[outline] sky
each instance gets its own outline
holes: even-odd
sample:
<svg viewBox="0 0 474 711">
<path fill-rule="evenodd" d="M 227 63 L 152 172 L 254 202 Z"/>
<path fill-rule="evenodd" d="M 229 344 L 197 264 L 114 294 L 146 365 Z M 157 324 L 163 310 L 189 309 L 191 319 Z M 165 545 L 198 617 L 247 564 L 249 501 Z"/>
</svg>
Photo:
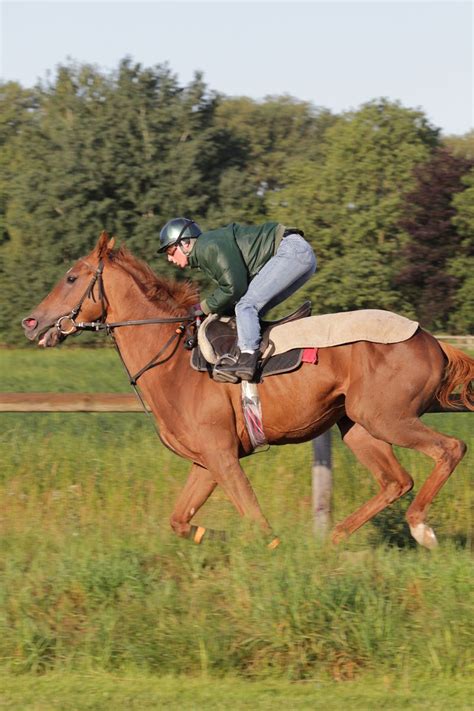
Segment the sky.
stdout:
<svg viewBox="0 0 474 711">
<path fill-rule="evenodd" d="M 246 96 L 262 100 L 265 96 L 288 94 L 338 113 L 356 108 L 366 102 L 383 96 L 412 108 L 421 108 L 431 122 L 446 134 L 462 134 L 474 127 L 473 6 L 471 2 L 452 0 L 371 0 L 292 1 L 254 0 L 204 2 L 197 0 L 159 2 L 155 0 L 136 1 L 96 0 L 46 2 L 42 1 L 3 0 L 1 6 L 0 53 L 0 74 L 3 80 L 17 80 L 24 86 L 32 86 L 50 72 L 53 78 L 56 66 L 70 60 L 94 64 L 107 71 L 115 70 L 121 58 L 128 56 L 145 66 L 167 63 L 183 86 L 190 82 L 196 70 L 201 70 L 210 89 L 232 96 Z"/>
</svg>

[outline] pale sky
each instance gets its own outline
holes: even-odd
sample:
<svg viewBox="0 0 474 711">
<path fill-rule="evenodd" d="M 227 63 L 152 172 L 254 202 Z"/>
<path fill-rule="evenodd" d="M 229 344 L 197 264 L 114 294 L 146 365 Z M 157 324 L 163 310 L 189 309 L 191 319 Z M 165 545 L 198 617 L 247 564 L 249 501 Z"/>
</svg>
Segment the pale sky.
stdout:
<svg viewBox="0 0 474 711">
<path fill-rule="evenodd" d="M 473 86 L 473 6 L 471 2 L 452 0 L 375 0 L 363 3 L 359 0 L 305 1 L 248 0 L 204 2 L 197 0 L 118 2 L 114 0 L 64 0 L 55 2 L 3 0 L 1 7 L 1 75 L 3 80 L 16 80 L 29 87 L 68 58 L 97 65 L 104 70 L 113 70 L 126 55 L 148 67 L 167 62 L 182 84 L 189 83 L 195 70 L 202 70 L 208 86 L 229 96 L 243 95 L 258 99 L 271 95 L 289 94 L 336 112 L 356 108 L 365 102 L 382 96 L 401 101 L 404 106 L 422 109 L 434 125 L 441 128 L 444 134 L 463 133 L 474 127 Z"/>
</svg>

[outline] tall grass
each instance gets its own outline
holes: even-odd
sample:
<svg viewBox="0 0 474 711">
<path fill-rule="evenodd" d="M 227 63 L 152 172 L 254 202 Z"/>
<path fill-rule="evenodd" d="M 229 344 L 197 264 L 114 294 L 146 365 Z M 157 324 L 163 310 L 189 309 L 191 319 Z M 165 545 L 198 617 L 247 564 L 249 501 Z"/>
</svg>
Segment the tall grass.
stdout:
<svg viewBox="0 0 474 711">
<path fill-rule="evenodd" d="M 409 548 L 401 505 L 360 530 L 345 546 L 335 549 L 314 541 L 311 532 L 311 445 L 275 448 L 244 463 L 265 512 L 284 543 L 271 554 L 218 492 L 197 515 L 198 523 L 228 530 L 233 535 L 228 543 L 196 547 L 171 535 L 167 519 L 190 466 L 161 446 L 146 416 L 138 414 L 3 414 L 1 418 L 0 454 L 3 465 L 0 481 L 0 667 L 19 672 L 55 670 L 140 670 L 155 673 L 198 673 L 202 675 L 283 676 L 294 679 L 328 675 L 337 679 L 353 678 L 365 672 L 415 673 L 421 677 L 472 673 L 473 669 L 472 522 L 472 457 L 461 464 L 437 498 L 429 517 L 442 543 L 435 553 Z M 5 375 L 2 390 L 111 390 L 128 387 L 112 351 L 64 351 L 36 352 L 2 351 L 0 357 Z M 376 489 L 370 477 L 343 446 L 335 442 L 335 519 L 340 519 L 366 500 Z M 432 415 L 429 419 L 438 428 L 472 442 L 466 415 Z M 416 453 L 400 451 L 404 465 L 413 473 L 418 487 L 432 464 Z"/>
<path fill-rule="evenodd" d="M 43 672 L 50 669 L 103 670 L 139 669 L 156 673 L 220 675 L 230 673 L 253 677 L 273 675 L 299 679 L 330 674 L 335 679 L 349 679 L 368 671 L 399 673 L 416 672 L 418 676 L 465 674 L 472 670 L 473 613 L 472 586 L 472 563 L 467 553 L 448 546 L 442 554 L 379 548 L 358 553 L 320 548 L 298 527 L 286 532 L 284 547 L 273 554 L 245 538 L 222 547 L 193 548 L 181 541 L 159 535 L 127 535 L 120 526 L 115 535 L 103 535 L 103 529 L 60 539 L 58 532 L 34 526 L 28 531 L 3 537 L 0 653 L 3 665 L 10 670 Z"/>
</svg>

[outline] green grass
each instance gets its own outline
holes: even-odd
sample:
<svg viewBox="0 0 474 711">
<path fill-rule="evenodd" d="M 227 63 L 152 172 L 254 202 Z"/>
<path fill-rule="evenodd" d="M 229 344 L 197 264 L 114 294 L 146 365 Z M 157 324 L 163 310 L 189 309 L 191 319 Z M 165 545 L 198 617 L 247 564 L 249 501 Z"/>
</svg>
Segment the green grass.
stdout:
<svg viewBox="0 0 474 711">
<path fill-rule="evenodd" d="M 473 649 L 474 600 L 472 594 L 472 453 L 466 457 L 436 499 L 429 516 L 442 544 L 434 553 L 411 548 L 403 518 L 403 502 L 376 518 L 337 550 L 313 540 L 311 532 L 311 445 L 275 448 L 244 463 L 266 515 L 283 539 L 283 546 L 270 554 L 218 491 L 197 516 L 198 523 L 230 531 L 230 542 L 197 547 L 174 537 L 167 520 L 190 465 L 162 447 L 147 417 L 141 414 L 2 414 L 1 418 L 0 457 L 3 465 L 0 480 L 0 667 L 5 675 L 0 708 L 156 708 L 165 703 L 171 708 L 265 708 L 277 702 L 291 708 L 350 707 L 413 708 L 469 708 L 466 681 L 474 670 Z M 127 390 L 128 386 L 114 351 L 62 349 L 54 351 L 0 351 L 3 390 Z M 376 490 L 372 478 L 334 437 L 334 510 L 336 521 L 352 511 Z M 427 416 L 435 427 L 473 444 L 472 428 L 465 414 Z M 398 452 L 419 487 L 430 467 L 430 461 L 414 452 Z M 179 683 L 166 675 L 182 675 Z"/>
<path fill-rule="evenodd" d="M 101 674 L 52 674 L 37 678 L 0 677 L 0 708 L 6 711 L 137 711 L 154 711 L 165 708 L 171 711 L 221 711 L 227 709 L 234 711 L 278 711 L 282 709 L 338 711 L 344 708 L 363 711 L 370 709 L 444 711 L 448 708 L 464 711 L 472 710 L 472 687 L 468 680 L 453 679 L 414 683 L 407 678 L 397 679 L 388 675 L 356 681 L 336 683 L 325 680 L 309 680 L 303 683 L 291 683 L 279 680 L 263 682 L 251 682 L 230 678 L 216 680 L 151 676 L 131 672 L 123 675 Z"/>
<path fill-rule="evenodd" d="M 22 349 L 5 348 L 0 350 L 0 391 L 26 392 L 31 391 L 46 392 L 50 391 L 65 392 L 92 392 L 96 391 L 111 392 L 130 391 L 130 386 L 118 356 L 114 348 L 81 349 L 69 346 L 52 349 L 40 349 L 35 344 Z M 98 336 L 102 343 L 105 338 Z"/>
</svg>

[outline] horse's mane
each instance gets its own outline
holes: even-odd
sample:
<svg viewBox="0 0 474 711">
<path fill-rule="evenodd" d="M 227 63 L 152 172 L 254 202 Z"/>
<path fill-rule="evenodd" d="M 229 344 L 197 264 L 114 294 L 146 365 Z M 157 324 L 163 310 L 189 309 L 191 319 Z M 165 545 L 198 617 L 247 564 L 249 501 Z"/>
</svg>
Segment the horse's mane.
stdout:
<svg viewBox="0 0 474 711">
<path fill-rule="evenodd" d="M 197 286 L 189 281 L 180 282 L 156 275 L 150 267 L 143 261 L 133 256 L 126 247 L 122 246 L 117 249 L 108 252 L 108 257 L 111 262 L 124 269 L 134 280 L 142 292 L 150 302 L 154 302 L 163 306 L 170 315 L 180 315 L 198 301 L 198 295 Z"/>
</svg>

